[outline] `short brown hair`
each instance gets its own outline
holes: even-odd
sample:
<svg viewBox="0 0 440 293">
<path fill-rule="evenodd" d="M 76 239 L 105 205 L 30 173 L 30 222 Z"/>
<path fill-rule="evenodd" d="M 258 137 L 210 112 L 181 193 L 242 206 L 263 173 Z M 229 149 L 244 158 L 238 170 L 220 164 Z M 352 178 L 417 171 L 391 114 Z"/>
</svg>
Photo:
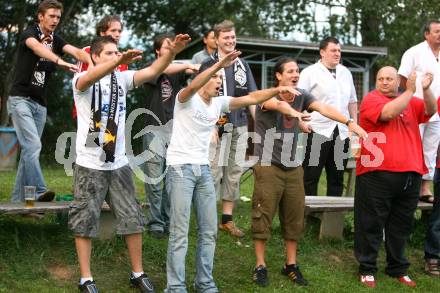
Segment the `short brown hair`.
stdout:
<svg viewBox="0 0 440 293">
<path fill-rule="evenodd" d="M 171 33 L 162 33 L 164 34 L 159 34 L 154 37 L 153 42 L 153 46 L 154 52 L 157 58 L 157 51 L 161 51 L 160 50 L 165 39 L 168 39 L 173 40 L 175 37 L 175 35 Z"/>
<path fill-rule="evenodd" d="M 98 36 L 93 40 L 91 45 L 90 48 L 90 55 L 92 56 L 93 54 L 98 55 L 103 51 L 104 45 L 109 44 L 107 43 L 112 43 L 116 45 L 117 45 L 116 41 L 110 36 Z M 94 62 L 93 58 L 92 61 Z"/>
<path fill-rule="evenodd" d="M 43 0 L 39 5 L 37 11 L 37 18 L 39 14 L 40 14 L 44 15 L 48 9 L 57 9 L 61 10 L 62 13 L 63 11 L 63 4 L 56 0 Z"/>
<path fill-rule="evenodd" d="M 102 33 L 106 32 L 109 28 L 111 23 L 114 22 L 119 22 L 121 25 L 121 29 L 123 26 L 121 20 L 121 18 L 117 15 L 108 15 L 101 19 L 96 25 L 96 35 L 100 37 L 100 33 Z"/>
<path fill-rule="evenodd" d="M 228 32 L 234 30 L 235 30 L 235 26 L 233 22 L 230 20 L 225 20 L 220 23 L 215 25 L 213 31 L 214 29 L 214 34 L 217 39 L 220 33 L 221 32 Z"/>
</svg>

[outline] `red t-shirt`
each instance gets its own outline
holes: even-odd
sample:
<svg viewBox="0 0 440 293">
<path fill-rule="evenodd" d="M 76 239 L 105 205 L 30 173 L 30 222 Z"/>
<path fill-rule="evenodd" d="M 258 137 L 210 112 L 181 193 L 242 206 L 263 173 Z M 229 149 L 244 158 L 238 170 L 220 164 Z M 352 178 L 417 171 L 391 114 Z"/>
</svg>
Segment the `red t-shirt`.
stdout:
<svg viewBox="0 0 440 293">
<path fill-rule="evenodd" d="M 77 65 L 79 69 L 79 73 L 82 72 L 87 71 L 88 67 L 88 63 L 84 63 L 80 61 L 78 61 Z M 122 64 L 118 66 L 116 70 L 121 72 L 124 71 L 128 70 L 128 65 L 126 64 Z M 73 105 L 72 114 L 72 118 L 75 119 L 77 118 L 77 113 L 75 104 Z M 86 46 L 88 47 L 84 47 L 82 50 L 89 54 L 90 54 L 90 46 Z"/>
<path fill-rule="evenodd" d="M 431 116 L 424 115 L 425 109 L 423 100 L 413 97 L 404 111 L 398 116 L 392 120 L 387 122 L 383 122 L 379 120 L 383 106 L 394 99 L 386 96 L 375 89 L 363 98 L 360 108 L 360 125 L 368 134 L 368 138 L 362 141 L 361 148 L 361 155 L 357 162 L 357 175 L 378 170 L 396 172 L 406 172 L 413 171 L 423 175 L 428 171 L 424 163 L 422 143 L 419 131 L 419 124 L 427 122 Z"/>
</svg>

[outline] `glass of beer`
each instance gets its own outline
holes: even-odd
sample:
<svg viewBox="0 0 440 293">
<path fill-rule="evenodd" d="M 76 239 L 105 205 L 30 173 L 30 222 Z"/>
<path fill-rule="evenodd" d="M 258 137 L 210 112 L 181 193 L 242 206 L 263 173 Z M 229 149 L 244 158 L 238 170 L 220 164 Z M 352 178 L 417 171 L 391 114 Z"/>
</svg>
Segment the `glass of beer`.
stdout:
<svg viewBox="0 0 440 293">
<path fill-rule="evenodd" d="M 27 208 L 31 208 L 34 207 L 35 200 L 36 194 L 36 187 L 34 186 L 24 186 L 25 203 L 25 207 Z"/>
<path fill-rule="evenodd" d="M 351 138 L 350 139 L 350 146 L 352 157 L 357 159 L 358 158 L 360 157 L 361 147 L 360 142 L 360 138 L 356 135 L 353 134 Z"/>
</svg>

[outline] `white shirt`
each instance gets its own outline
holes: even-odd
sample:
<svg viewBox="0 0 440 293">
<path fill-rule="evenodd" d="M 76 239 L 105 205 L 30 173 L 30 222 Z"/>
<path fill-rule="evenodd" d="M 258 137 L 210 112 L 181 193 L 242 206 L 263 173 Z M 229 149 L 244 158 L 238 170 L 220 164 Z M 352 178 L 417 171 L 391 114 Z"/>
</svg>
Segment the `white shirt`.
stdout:
<svg viewBox="0 0 440 293">
<path fill-rule="evenodd" d="M 116 113 L 118 127 L 116 140 L 115 153 L 115 158 L 114 162 L 109 162 L 105 163 L 105 154 L 102 147 L 87 147 L 85 146 L 91 120 L 91 114 L 92 86 L 82 92 L 77 89 L 75 85 L 79 77 L 80 77 L 88 72 L 83 72 L 74 76 L 72 81 L 75 104 L 77 109 L 77 117 L 78 125 L 76 145 L 77 158 L 76 159 L 76 164 L 88 168 L 99 170 L 115 170 L 129 163 L 126 156 L 125 145 L 125 128 L 126 106 L 126 97 L 127 91 L 133 88 L 133 78 L 135 71 L 125 71 L 123 72 L 115 72 L 117 80 L 119 96 L 118 97 L 118 105 Z M 102 94 L 102 105 L 101 118 L 103 127 L 101 129 L 98 141 L 102 142 L 105 129 L 107 122 L 110 97 L 110 74 L 99 80 L 101 86 Z M 98 90 L 96 89 L 95 99 L 98 99 Z"/>
<path fill-rule="evenodd" d="M 433 81 L 430 88 L 436 99 L 440 96 L 440 62 L 436 58 L 440 58 L 440 56 L 435 56 L 426 40 L 410 48 L 403 54 L 398 72 L 401 75 L 407 78 L 414 69 L 417 73 L 416 90 L 414 96 L 421 98 L 423 98 L 423 89 L 421 83 L 421 78 L 425 72 L 429 72 L 433 74 Z"/>
<path fill-rule="evenodd" d="M 312 94 L 319 102 L 333 106 L 335 108 L 345 116 L 350 119 L 348 104 L 357 102 L 356 90 L 355 89 L 351 72 L 344 66 L 339 63 L 336 67 L 336 79 L 320 61 L 306 68 L 301 72 L 298 84 L 298 88 L 304 89 Z M 328 138 L 330 138 L 337 124 L 339 131 L 340 139 L 343 140 L 348 137 L 348 128 L 345 124 L 339 123 L 328 118 L 315 111 L 311 113 L 311 120 L 308 124 L 312 127 L 313 131 Z"/>
<path fill-rule="evenodd" d="M 173 129 L 170 144 L 167 151 L 166 161 L 167 165 L 187 164 L 195 164 L 202 165 L 209 164 L 209 145 L 212 131 L 217 123 L 220 113 L 225 112 L 229 112 L 229 105 L 231 97 L 226 96 L 216 97 L 212 98 L 209 105 L 196 93 L 194 96 L 184 103 L 179 102 L 177 94 L 176 98 L 174 112 Z"/>
</svg>

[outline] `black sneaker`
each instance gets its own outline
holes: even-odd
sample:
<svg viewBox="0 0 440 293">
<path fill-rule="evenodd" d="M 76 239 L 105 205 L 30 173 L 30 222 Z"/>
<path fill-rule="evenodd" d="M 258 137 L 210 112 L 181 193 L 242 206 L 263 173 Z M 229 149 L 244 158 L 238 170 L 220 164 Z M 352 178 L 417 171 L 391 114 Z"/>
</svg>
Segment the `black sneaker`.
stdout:
<svg viewBox="0 0 440 293">
<path fill-rule="evenodd" d="M 299 269 L 299 266 L 295 265 L 295 266 L 284 267 L 281 271 L 282 274 L 288 277 L 295 283 L 301 286 L 306 286 L 308 285 L 308 281 L 302 276 L 302 274 Z"/>
<path fill-rule="evenodd" d="M 83 284 L 78 286 L 78 289 L 83 293 L 99 293 L 99 292 L 96 286 L 95 281 L 92 281 L 88 280 Z"/>
<path fill-rule="evenodd" d="M 55 197 L 55 193 L 53 191 L 47 190 L 38 197 L 37 201 L 42 202 L 52 202 Z"/>
<path fill-rule="evenodd" d="M 155 293 L 154 288 L 150 280 L 146 274 L 145 273 L 135 279 L 132 274 L 130 277 L 130 281 L 131 287 L 136 288 L 138 288 L 140 292 L 145 293 Z"/>
<path fill-rule="evenodd" d="M 268 278 L 268 273 L 266 267 L 265 267 L 262 265 L 261 265 L 254 269 L 253 276 L 253 281 L 258 285 L 262 287 L 264 287 L 268 286 L 269 283 Z"/>
<path fill-rule="evenodd" d="M 167 237 L 168 236 L 165 232 L 156 230 L 153 230 L 149 231 L 149 234 L 154 238 L 159 239 L 163 239 Z"/>
</svg>

